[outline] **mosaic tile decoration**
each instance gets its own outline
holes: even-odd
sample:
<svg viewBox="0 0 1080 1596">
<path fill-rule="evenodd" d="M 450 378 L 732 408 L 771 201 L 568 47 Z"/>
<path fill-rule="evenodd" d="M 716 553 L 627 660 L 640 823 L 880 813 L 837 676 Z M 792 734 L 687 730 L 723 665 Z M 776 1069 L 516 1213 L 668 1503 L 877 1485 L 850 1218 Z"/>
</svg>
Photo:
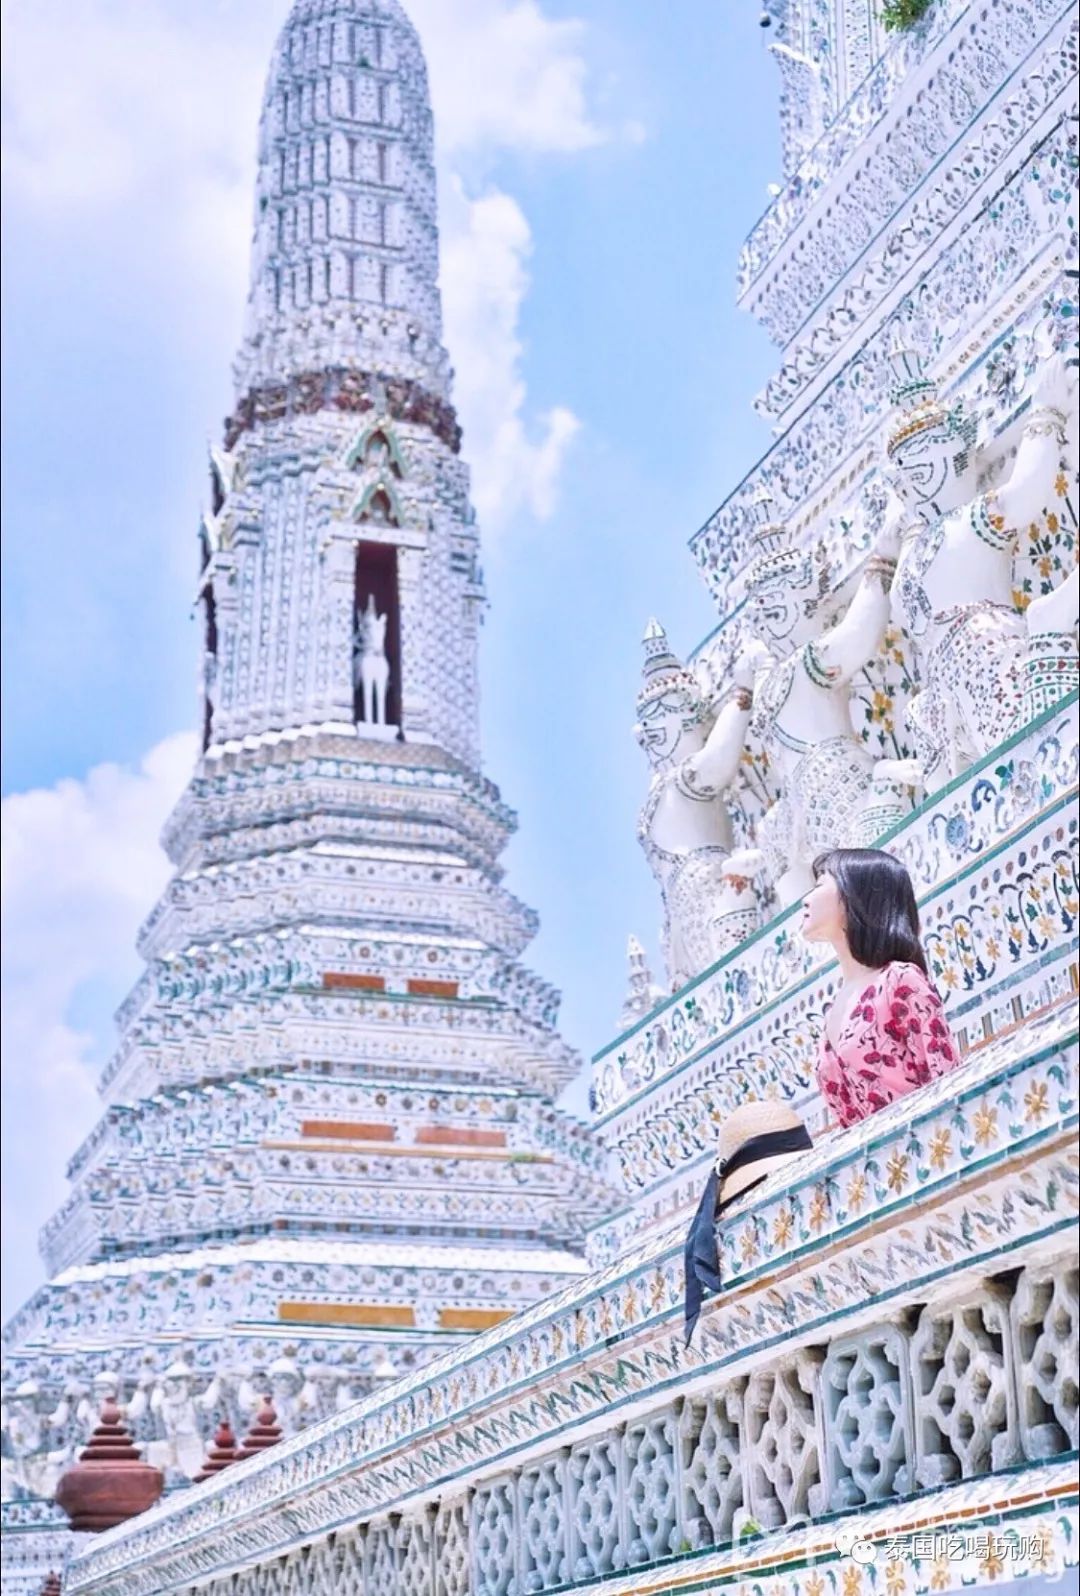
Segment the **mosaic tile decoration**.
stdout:
<svg viewBox="0 0 1080 1596">
<path fill-rule="evenodd" d="M 575 1288 L 563 1291 L 410 1380 L 307 1432 L 230 1479 L 211 1482 L 193 1500 L 160 1506 L 129 1531 L 108 1532 L 72 1571 L 72 1590 L 104 1593 L 121 1570 L 133 1594 L 149 1559 L 183 1557 L 211 1531 L 269 1550 L 299 1533 L 386 1511 L 419 1492 L 466 1481 L 555 1431 L 611 1425 L 620 1407 L 646 1396 L 654 1404 L 707 1387 L 721 1366 L 730 1373 L 792 1348 L 794 1326 L 831 1337 L 872 1302 L 878 1316 L 929 1283 L 939 1291 L 959 1285 L 963 1271 L 998 1267 L 1003 1250 L 1020 1263 L 1029 1250 L 1064 1245 L 1077 1211 L 1077 1031 L 1072 1013 L 1065 1010 L 1047 1018 L 1033 1035 L 1008 1038 L 948 1076 L 817 1148 L 755 1192 L 753 1202 L 720 1230 L 727 1275 L 725 1293 L 707 1305 L 693 1350 L 681 1345 L 682 1234 L 662 1236 Z"/>
</svg>

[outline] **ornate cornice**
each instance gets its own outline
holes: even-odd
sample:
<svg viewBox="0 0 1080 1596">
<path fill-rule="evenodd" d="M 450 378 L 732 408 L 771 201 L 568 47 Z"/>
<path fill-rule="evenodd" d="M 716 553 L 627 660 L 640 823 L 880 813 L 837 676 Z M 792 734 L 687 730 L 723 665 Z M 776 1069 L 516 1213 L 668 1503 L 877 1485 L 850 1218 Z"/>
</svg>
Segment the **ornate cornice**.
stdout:
<svg viewBox="0 0 1080 1596">
<path fill-rule="evenodd" d="M 1029 58 L 1047 26 L 1072 8 L 1063 0 L 938 0 L 926 26 L 894 41 L 750 233 L 740 254 L 737 295 L 755 310 L 816 227 L 830 242 L 824 253 L 838 274 L 866 246 L 874 215 L 864 215 L 860 224 L 843 202 L 852 188 L 866 178 L 891 210 L 911 193 L 938 159 L 949 137 L 964 137 L 972 121 L 1010 75 L 1013 66 Z M 786 335 L 778 328 L 774 334 L 782 342 Z"/>
<path fill-rule="evenodd" d="M 822 222 L 778 268 L 754 308 L 778 342 L 789 344 L 783 366 L 754 402 L 759 413 L 775 423 L 806 396 L 867 320 L 912 270 L 962 225 L 986 190 L 1000 184 L 1003 167 L 1039 122 L 1052 115 L 1058 99 L 1075 97 L 1077 24 L 1070 7 L 1053 25 L 1035 60 L 1028 56 L 1016 66 L 1008 86 L 1012 92 L 990 100 L 976 125 L 954 125 L 950 150 L 932 162 L 937 144 L 925 138 L 904 147 L 926 155 L 927 164 L 911 194 L 898 203 L 895 141 L 885 140 L 868 155 Z M 960 90 L 962 58 L 934 78 L 917 100 L 935 97 L 962 115 L 970 111 L 969 103 Z M 957 48 L 960 57 L 977 49 L 973 34 Z M 935 114 L 935 106 L 919 107 L 920 125 Z M 935 132 L 945 138 L 945 126 L 934 123 Z"/>
<path fill-rule="evenodd" d="M 225 448 L 231 451 L 245 433 L 265 425 L 328 411 L 347 414 L 365 415 L 379 409 L 395 421 L 425 428 L 455 455 L 461 450 L 461 431 L 453 407 L 413 379 L 341 366 L 294 374 L 284 380 L 251 387 L 243 394 L 225 423 Z"/>
</svg>

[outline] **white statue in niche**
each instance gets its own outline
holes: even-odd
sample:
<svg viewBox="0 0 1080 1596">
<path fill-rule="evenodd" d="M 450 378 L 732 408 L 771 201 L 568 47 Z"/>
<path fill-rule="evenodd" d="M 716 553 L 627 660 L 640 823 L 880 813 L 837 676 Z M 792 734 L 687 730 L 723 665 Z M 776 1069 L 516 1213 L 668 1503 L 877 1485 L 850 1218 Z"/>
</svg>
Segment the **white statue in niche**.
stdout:
<svg viewBox="0 0 1080 1596">
<path fill-rule="evenodd" d="M 203 652 L 201 683 L 206 713 L 206 722 L 212 737 L 214 728 L 214 721 L 218 706 L 218 657 L 207 647 Z"/>
<path fill-rule="evenodd" d="M 169 1479 L 193 1478 L 201 1468 L 205 1450 L 204 1427 L 207 1438 L 212 1431 L 212 1421 L 220 1410 L 224 1388 L 222 1378 L 217 1374 L 199 1396 L 192 1395 L 194 1372 L 181 1358 L 169 1366 L 154 1387 L 149 1400 L 150 1411 L 154 1417 L 160 1435 L 149 1443 L 146 1460 L 165 1471 Z"/>
<path fill-rule="evenodd" d="M 894 485 L 908 514 L 891 601 L 893 616 L 912 643 L 918 691 L 907 708 L 921 783 L 932 792 L 994 749 L 1023 718 L 1023 664 L 1029 631 L 1013 597 L 1013 560 L 1019 530 L 1035 520 L 1050 501 L 1063 450 L 1072 383 L 1060 355 L 1047 359 L 1037 379 L 1032 410 L 1026 419 L 1012 472 L 1006 482 L 982 495 L 975 492 L 974 426 L 957 408 L 945 408 L 913 351 L 897 346 L 891 357 L 897 382 L 893 399 L 902 408 L 887 444 Z"/>
<path fill-rule="evenodd" d="M 663 949 L 670 986 L 677 989 L 736 946 L 758 926 L 758 902 L 750 877 L 733 851 L 733 828 L 721 794 L 737 777 L 751 704 L 750 675 L 741 661 L 734 670 L 733 683 L 706 736 L 711 711 L 696 677 L 671 654 L 663 628 L 651 620 L 644 636 L 645 655 L 635 735 L 654 769 L 648 794 L 639 816 L 638 836 L 664 899 Z"/>
<path fill-rule="evenodd" d="M 874 760 L 854 732 L 851 710 L 852 679 L 880 652 L 889 618 L 889 590 L 899 543 L 899 527 L 888 519 L 876 546 L 864 563 L 856 592 L 840 620 L 823 631 L 819 611 L 827 598 L 826 571 L 811 552 L 794 546 L 785 525 L 771 516 L 771 498 L 763 493 L 757 499 L 757 551 L 747 579 L 749 625 L 755 641 L 752 731 L 768 760 L 770 778 L 779 794 L 759 825 L 758 840 L 782 905 L 794 902 L 813 886 L 812 861 L 828 848 L 870 846 L 911 808 L 910 798 L 875 776 Z"/>
<path fill-rule="evenodd" d="M 76 1407 L 76 1419 L 79 1432 L 88 1440 L 99 1424 L 102 1406 L 107 1399 L 116 1404 L 126 1422 L 133 1425 L 142 1418 L 148 1407 L 148 1378 L 142 1379 L 128 1401 L 123 1400 L 123 1381 L 117 1372 L 105 1369 L 100 1371 L 93 1376 L 89 1393 L 84 1393 Z"/>
<path fill-rule="evenodd" d="M 378 613 L 374 595 L 369 594 L 366 606 L 357 619 L 354 641 L 354 688 L 359 694 L 362 721 L 370 725 L 386 726 L 386 710 L 390 671 L 386 650 L 387 615 Z"/>
<path fill-rule="evenodd" d="M 1023 615 L 1028 635 L 1023 665 L 1023 722 L 1027 724 L 1080 686 L 1080 651 L 1076 634 L 1080 625 L 1080 567 L 1074 566 L 1071 572 L 1057 588 L 1031 602 Z"/>
<path fill-rule="evenodd" d="M 253 1417 L 267 1396 L 285 1435 L 293 1435 L 313 1419 L 318 1406 L 318 1392 L 313 1382 L 305 1378 L 294 1358 L 287 1352 L 270 1362 L 261 1380 L 257 1373 L 253 1380 L 243 1379 L 237 1391 L 237 1404 L 242 1415 Z"/>
<path fill-rule="evenodd" d="M 0 1418 L 0 1434 L 2 1438 L 2 1459 L 0 1463 L 0 1498 L 4 1501 L 29 1497 L 51 1498 L 72 1450 L 64 1441 L 70 1414 L 70 1403 L 65 1396 L 52 1412 L 47 1412 L 48 1400 L 37 1381 L 31 1378 L 21 1383 L 4 1401 Z M 49 1447 L 52 1433 L 60 1444 Z"/>
</svg>

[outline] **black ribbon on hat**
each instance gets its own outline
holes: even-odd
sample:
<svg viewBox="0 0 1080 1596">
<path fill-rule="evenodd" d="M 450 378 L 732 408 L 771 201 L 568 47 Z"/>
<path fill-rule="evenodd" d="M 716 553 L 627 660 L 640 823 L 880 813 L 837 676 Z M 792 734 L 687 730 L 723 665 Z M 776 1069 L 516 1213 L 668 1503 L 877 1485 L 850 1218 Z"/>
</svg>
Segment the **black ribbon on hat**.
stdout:
<svg viewBox="0 0 1080 1596">
<path fill-rule="evenodd" d="M 761 1134 L 746 1141 L 727 1159 L 719 1161 L 711 1172 L 697 1210 L 689 1228 L 685 1248 L 685 1308 L 686 1346 L 690 1344 L 705 1295 L 718 1293 L 722 1287 L 716 1236 L 716 1220 L 725 1208 L 757 1186 L 771 1171 L 766 1171 L 748 1186 L 723 1201 L 717 1202 L 721 1183 L 740 1169 L 764 1159 L 810 1149 L 813 1143 L 805 1126 L 801 1126 Z"/>
</svg>

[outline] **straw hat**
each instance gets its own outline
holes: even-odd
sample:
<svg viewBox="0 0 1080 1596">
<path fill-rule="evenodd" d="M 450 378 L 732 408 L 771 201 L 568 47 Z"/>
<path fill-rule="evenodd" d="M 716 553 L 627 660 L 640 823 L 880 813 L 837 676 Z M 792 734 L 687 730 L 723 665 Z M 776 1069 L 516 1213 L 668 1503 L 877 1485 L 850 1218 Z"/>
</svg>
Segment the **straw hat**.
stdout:
<svg viewBox="0 0 1080 1596">
<path fill-rule="evenodd" d="M 718 1138 L 716 1168 L 719 1179 L 718 1204 L 730 1202 L 766 1175 L 798 1158 L 801 1152 L 784 1152 L 752 1160 L 725 1177 L 724 1167 L 745 1144 L 759 1136 L 777 1132 L 805 1129 L 802 1119 L 784 1102 L 766 1099 L 747 1101 L 734 1108 L 721 1125 Z"/>
<path fill-rule="evenodd" d="M 773 1171 L 789 1163 L 813 1145 L 807 1129 L 797 1114 L 786 1103 L 768 1099 L 744 1102 L 731 1112 L 720 1128 L 717 1159 L 687 1233 L 684 1255 L 686 1291 L 685 1306 L 686 1342 L 690 1345 L 704 1296 L 724 1289 L 715 1227 L 724 1208 Z"/>
</svg>

